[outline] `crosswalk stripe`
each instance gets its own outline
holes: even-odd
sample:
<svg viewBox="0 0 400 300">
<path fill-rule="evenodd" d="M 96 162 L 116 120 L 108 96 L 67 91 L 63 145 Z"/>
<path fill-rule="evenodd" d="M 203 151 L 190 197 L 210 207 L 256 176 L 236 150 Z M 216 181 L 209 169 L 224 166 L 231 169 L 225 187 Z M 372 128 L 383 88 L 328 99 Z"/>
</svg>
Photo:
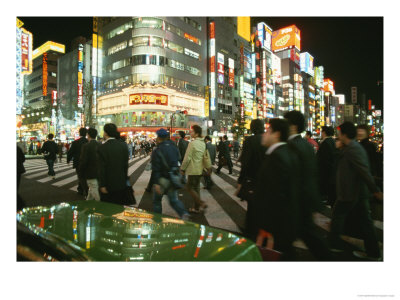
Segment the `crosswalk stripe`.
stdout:
<svg viewBox="0 0 400 300">
<path fill-rule="evenodd" d="M 72 182 L 78 179 L 76 174 L 75 176 L 74 174 L 74 176 L 66 178 L 66 179 L 59 181 L 56 182 L 51 185 L 55 186 L 60 187 L 67 184 Z"/>
<path fill-rule="evenodd" d="M 132 176 L 131 175 L 145 160 L 146 162 L 151 158 L 147 157 L 147 159 L 143 160 L 143 158 L 140 158 L 137 160 L 135 162 L 132 166 L 129 167 L 128 172 L 128 176 Z"/>
<path fill-rule="evenodd" d="M 136 181 L 134 185 L 133 186 L 134 191 L 136 200 L 137 202 L 137 206 L 139 206 L 148 183 L 150 179 L 151 173 L 151 171 L 148 171 L 144 170 L 143 172 Z"/>
<path fill-rule="evenodd" d="M 26 178 L 31 179 L 38 177 L 44 176 L 48 174 L 48 169 L 47 167 L 43 169 L 45 170 L 45 171 L 38 173 L 32 174 L 34 175 L 25 176 Z M 66 167 L 61 167 L 57 169 L 56 166 L 54 169 L 56 173 L 57 176 L 57 171 L 62 170 L 64 170 L 68 168 L 68 166 L 64 166 Z M 41 170 L 36 170 L 36 172 L 39 171 L 43 171 Z"/>
<path fill-rule="evenodd" d="M 60 173 L 56 173 L 56 178 L 65 176 L 66 175 L 73 173 L 75 173 L 75 169 L 71 169 L 69 170 L 68 170 L 64 172 Z M 47 177 L 49 178 L 45 178 L 38 180 L 38 181 L 42 183 L 47 182 L 53 180 L 52 177 Z"/>
<path fill-rule="evenodd" d="M 236 190 L 236 188 L 229 183 L 227 182 L 219 176 L 218 175 L 214 175 L 213 177 L 212 175 L 212 179 L 218 187 L 220 187 L 225 193 L 242 207 L 246 210 L 247 210 L 247 202 L 245 201 L 240 201 L 234 194 Z"/>
<path fill-rule="evenodd" d="M 233 174 L 229 174 L 229 170 L 225 168 L 221 168 L 221 172 L 225 173 L 225 174 L 231 178 L 236 181 L 238 180 L 238 176 L 236 176 Z"/>
<path fill-rule="evenodd" d="M 76 185 L 72 187 L 68 190 L 74 191 L 77 191 L 78 185 Z"/>
</svg>

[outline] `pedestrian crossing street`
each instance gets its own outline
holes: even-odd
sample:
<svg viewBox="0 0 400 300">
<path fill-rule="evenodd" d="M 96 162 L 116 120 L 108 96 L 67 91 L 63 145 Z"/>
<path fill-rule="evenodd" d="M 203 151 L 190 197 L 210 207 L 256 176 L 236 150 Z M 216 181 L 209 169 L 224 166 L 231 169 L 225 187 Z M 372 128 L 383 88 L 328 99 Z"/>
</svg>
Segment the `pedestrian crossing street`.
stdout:
<svg viewBox="0 0 400 300">
<path fill-rule="evenodd" d="M 201 187 L 201 199 L 207 203 L 208 207 L 204 214 L 192 214 L 192 221 L 198 223 L 219 228 L 240 234 L 245 223 L 245 217 L 247 206 L 247 201 L 242 201 L 234 195 L 236 188 L 237 180 L 240 170 L 240 166 L 233 161 L 233 174 L 229 174 L 227 167 L 222 168 L 220 174 L 213 173 L 212 179 L 215 184 L 209 191 Z M 75 169 L 72 168 L 72 163 L 68 164 L 64 161 L 55 163 L 54 168 L 56 175 L 56 180 L 47 175 L 47 163 L 42 159 L 27 160 L 24 164 L 26 171 L 23 175 L 27 180 L 35 180 L 38 184 L 49 185 L 62 189 L 66 189 L 72 192 L 77 192 L 78 181 Z M 151 171 L 144 170 L 151 157 L 147 157 L 135 158 L 129 161 L 129 165 L 128 174 L 135 193 L 137 204 L 134 206 L 151 211 L 152 211 L 152 194 L 145 192 L 147 186 L 150 179 Z M 325 214 L 317 213 L 314 220 L 325 237 L 329 229 L 329 225 L 331 213 L 327 207 Z M 193 207 L 193 201 L 187 191 L 183 189 L 179 191 L 179 198 L 184 204 L 186 208 Z M 164 196 L 162 202 L 163 214 L 174 217 L 178 217 L 177 213 L 171 207 L 168 202 L 168 198 Z M 383 222 L 378 221 L 374 221 L 381 242 L 383 238 Z M 363 241 L 349 237 L 343 237 L 351 245 L 363 246 Z M 301 249 L 308 249 L 301 240 L 297 240 L 294 245 Z M 213 166 L 214 172 L 216 171 L 216 166 Z"/>
</svg>

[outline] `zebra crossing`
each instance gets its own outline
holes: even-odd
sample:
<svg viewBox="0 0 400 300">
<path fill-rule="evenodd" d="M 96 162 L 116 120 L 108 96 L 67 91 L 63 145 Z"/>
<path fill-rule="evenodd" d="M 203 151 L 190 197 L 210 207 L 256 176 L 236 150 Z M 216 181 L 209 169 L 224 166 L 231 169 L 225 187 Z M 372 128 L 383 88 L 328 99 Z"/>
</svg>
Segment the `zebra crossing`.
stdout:
<svg viewBox="0 0 400 300">
<path fill-rule="evenodd" d="M 244 227 L 247 205 L 247 201 L 241 201 L 235 195 L 236 185 L 240 170 L 240 166 L 236 165 L 234 161 L 233 170 L 233 174 L 229 174 L 228 169 L 224 166 L 219 174 L 215 174 L 216 166 L 213 166 L 214 173 L 211 178 L 215 184 L 210 190 L 203 189 L 203 184 L 200 190 L 201 195 L 201 199 L 207 203 L 208 207 L 204 214 L 192 214 L 192 221 L 198 223 L 218 228 L 241 234 Z M 67 190 L 72 193 L 77 191 L 78 183 L 78 179 L 75 171 L 72 167 L 72 163 L 68 164 L 64 161 L 55 163 L 54 168 L 56 175 L 56 180 L 47 175 L 47 165 L 45 161 L 41 159 L 27 160 L 24 164 L 26 171 L 22 176 L 29 180 L 33 180 L 38 184 L 42 184 L 41 188 L 50 185 L 57 188 Z M 151 171 L 146 170 L 146 166 L 150 160 L 150 156 L 146 157 L 137 157 L 129 161 L 128 174 L 135 193 L 135 197 L 137 202 L 136 207 L 152 211 L 152 194 L 145 191 L 150 179 Z M 324 214 L 316 214 L 315 221 L 319 229 L 326 234 L 329 232 L 330 213 L 330 209 L 326 208 L 328 213 Z M 173 217 L 179 217 L 168 201 L 168 197 L 164 195 L 162 202 L 163 214 Z M 183 189 L 179 191 L 179 198 L 184 204 L 186 208 L 193 207 L 193 201 L 187 191 Z M 383 221 L 374 220 L 381 243 L 383 239 Z M 362 246 L 363 242 L 359 239 L 343 236 L 344 240 L 351 245 Z M 297 248 L 304 249 L 308 249 L 301 240 L 297 240 L 294 244 Z"/>
</svg>

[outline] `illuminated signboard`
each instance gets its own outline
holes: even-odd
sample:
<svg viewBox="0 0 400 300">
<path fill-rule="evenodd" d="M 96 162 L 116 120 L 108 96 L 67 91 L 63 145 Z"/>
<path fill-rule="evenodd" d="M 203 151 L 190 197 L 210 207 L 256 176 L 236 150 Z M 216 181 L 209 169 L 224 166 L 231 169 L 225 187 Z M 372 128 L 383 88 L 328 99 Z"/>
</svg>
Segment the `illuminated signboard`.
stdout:
<svg viewBox="0 0 400 300">
<path fill-rule="evenodd" d="M 195 37 L 187 33 L 184 33 L 184 37 L 189 40 L 197 44 L 199 44 L 199 42 L 198 38 Z"/>
<path fill-rule="evenodd" d="M 97 64 L 98 58 L 97 54 L 98 47 L 97 38 L 97 34 L 93 34 L 92 42 L 93 40 L 92 49 L 92 76 L 96 76 L 97 78 Z"/>
<path fill-rule="evenodd" d="M 357 103 L 357 87 L 351 87 L 352 103 L 355 104 Z"/>
<path fill-rule="evenodd" d="M 256 55 L 254 52 L 252 55 L 252 70 L 251 72 L 252 78 L 256 78 Z"/>
<path fill-rule="evenodd" d="M 258 38 L 261 44 L 261 47 L 267 50 L 271 51 L 272 31 L 272 30 L 269 26 L 262 22 L 257 24 L 257 28 Z"/>
<path fill-rule="evenodd" d="M 218 52 L 217 55 L 217 64 L 218 68 L 217 69 L 218 73 L 217 78 L 217 82 L 220 84 L 224 84 L 224 55 Z"/>
<path fill-rule="evenodd" d="M 22 28 L 21 39 L 21 74 L 31 74 L 32 72 L 32 46 L 33 42 L 32 39 L 32 34 L 24 29 L 25 28 Z"/>
<path fill-rule="evenodd" d="M 57 52 L 61 53 L 65 53 L 65 45 L 49 41 L 47 42 L 38 48 L 33 51 L 32 59 L 34 59 L 46 52 L 51 50 Z"/>
<path fill-rule="evenodd" d="M 78 107 L 83 107 L 83 45 L 81 44 L 79 44 L 78 49 L 78 98 L 77 96 L 78 102 L 77 100 Z"/>
<path fill-rule="evenodd" d="M 334 91 L 334 83 L 329 79 L 324 79 L 324 91 L 327 92 L 333 93 Z"/>
<path fill-rule="evenodd" d="M 133 94 L 129 95 L 129 104 L 132 105 L 150 104 L 159 105 L 163 105 L 167 106 L 168 104 L 168 95 L 160 94 L 143 93 L 139 93 L 137 94 Z"/>
<path fill-rule="evenodd" d="M 381 117 L 382 115 L 382 114 L 381 110 L 375 110 L 375 116 L 377 117 Z"/>
<path fill-rule="evenodd" d="M 229 85 L 230 87 L 234 87 L 234 60 L 230 58 L 228 59 L 229 75 Z"/>
<path fill-rule="evenodd" d="M 301 71 L 306 73 L 312 76 L 314 76 L 313 62 L 314 58 L 307 52 L 305 52 L 300 54 L 300 67 Z"/>
<path fill-rule="evenodd" d="M 207 86 L 205 86 L 205 117 L 208 117 L 209 115 L 209 87 Z"/>
<path fill-rule="evenodd" d="M 250 17 L 237 17 L 237 34 L 243 38 L 247 41 L 250 42 L 251 38 L 250 19 Z"/>
<path fill-rule="evenodd" d="M 336 96 L 338 99 L 338 104 L 340 105 L 344 105 L 345 103 L 345 95 L 341 94 L 337 94 Z"/>
<path fill-rule="evenodd" d="M 215 65 L 215 22 L 210 22 L 209 25 L 210 46 L 210 80 L 210 109 L 215 111 L 216 107 L 215 99 L 216 97 L 216 86 L 215 80 L 216 82 Z"/>
<path fill-rule="evenodd" d="M 52 104 L 53 106 L 57 106 L 57 92 L 58 91 L 54 90 L 52 92 Z"/>
<path fill-rule="evenodd" d="M 275 53 L 276 52 L 288 49 L 295 47 L 296 48 L 300 51 L 301 50 L 300 45 L 300 30 L 294 25 L 288 27 L 275 31 L 272 32 L 272 49 Z"/>
<path fill-rule="evenodd" d="M 23 103 L 22 92 L 22 86 L 21 65 L 21 40 L 22 30 L 17 27 L 16 30 L 16 114 L 21 114 L 22 110 Z M 18 23 L 18 18 L 17 21 Z"/>
<path fill-rule="evenodd" d="M 320 88 L 324 86 L 324 70 L 323 66 L 319 66 L 321 67 L 315 67 L 314 70 L 314 84 L 318 87 Z"/>
<path fill-rule="evenodd" d="M 45 97 L 47 94 L 48 73 L 47 64 L 47 53 L 43 53 L 43 57 L 42 62 L 43 62 L 42 69 L 42 93 Z"/>
<path fill-rule="evenodd" d="M 272 69 L 273 75 L 273 79 L 275 83 L 280 84 L 281 84 L 281 59 L 277 56 L 273 54 L 271 56 Z"/>
</svg>

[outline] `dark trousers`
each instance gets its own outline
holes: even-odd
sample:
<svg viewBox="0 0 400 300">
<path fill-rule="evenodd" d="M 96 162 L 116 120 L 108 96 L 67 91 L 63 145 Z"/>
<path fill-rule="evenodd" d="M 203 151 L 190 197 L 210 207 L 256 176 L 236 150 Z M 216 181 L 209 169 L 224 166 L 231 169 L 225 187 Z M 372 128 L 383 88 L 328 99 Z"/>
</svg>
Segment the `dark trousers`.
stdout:
<svg viewBox="0 0 400 300">
<path fill-rule="evenodd" d="M 229 170 L 229 173 L 232 173 L 232 169 L 233 165 L 230 157 L 225 157 L 226 161 L 227 161 L 227 165 Z M 220 164 L 219 165 L 217 169 L 217 173 L 219 173 L 223 166 L 224 165 Z"/>
<path fill-rule="evenodd" d="M 234 158 L 238 158 L 238 156 L 239 150 L 234 150 Z"/>
<path fill-rule="evenodd" d="M 25 207 L 25 204 L 18 192 L 19 187 L 21 179 L 21 175 L 22 175 L 21 173 L 17 173 L 17 211 L 18 211 Z"/>
<path fill-rule="evenodd" d="M 78 179 L 78 183 L 79 182 L 77 190 L 79 191 L 77 192 L 86 196 L 88 193 L 88 186 L 86 180 L 86 178 L 80 174 L 80 171 L 79 173 L 77 168 L 75 168 Z"/>
<path fill-rule="evenodd" d="M 118 191 L 112 191 L 111 193 L 109 190 L 107 194 L 104 194 L 100 192 L 100 200 L 104 202 L 106 202 L 123 205 L 127 205 L 127 190 L 125 189 Z"/>
<path fill-rule="evenodd" d="M 205 187 L 206 189 L 210 189 L 214 184 L 214 183 L 211 178 L 211 175 L 203 174 L 203 176 L 205 183 Z"/>
<path fill-rule="evenodd" d="M 332 248 L 342 248 L 343 242 L 340 238 L 340 235 L 343 234 L 345 225 L 346 218 L 354 208 L 357 212 L 359 220 L 358 221 L 360 225 L 364 241 L 364 245 L 368 256 L 373 257 L 380 257 L 380 252 L 379 245 L 376 233 L 371 216 L 368 198 L 364 198 L 364 197 L 355 202 L 336 202 L 333 211 L 331 225 L 331 229 L 329 235 L 329 242 Z"/>
<path fill-rule="evenodd" d="M 54 160 L 50 159 L 47 159 L 46 162 L 48 166 L 48 175 L 51 176 L 55 176 L 54 165 Z"/>
<path fill-rule="evenodd" d="M 255 206 L 254 199 L 250 200 L 247 200 L 248 205 L 247 206 L 246 217 L 244 235 L 248 238 L 255 242 L 258 234 L 258 227 L 256 221 L 257 216 L 256 215 L 256 210 Z"/>
</svg>

